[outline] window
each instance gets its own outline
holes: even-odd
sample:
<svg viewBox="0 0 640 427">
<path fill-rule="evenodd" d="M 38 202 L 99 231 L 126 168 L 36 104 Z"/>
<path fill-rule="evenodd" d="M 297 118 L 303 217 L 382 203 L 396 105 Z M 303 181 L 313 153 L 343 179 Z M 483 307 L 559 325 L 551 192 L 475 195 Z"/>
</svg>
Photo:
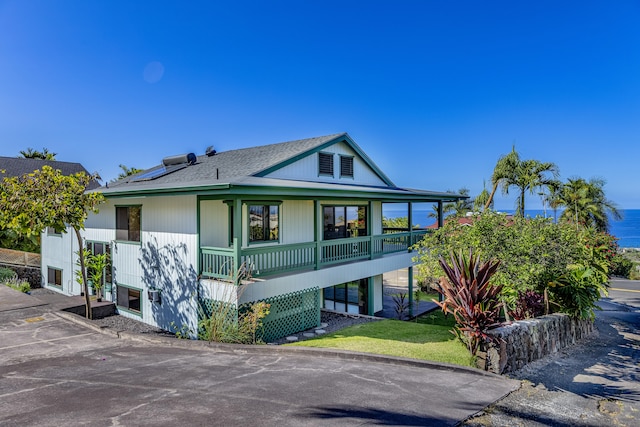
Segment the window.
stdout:
<svg viewBox="0 0 640 427">
<path fill-rule="evenodd" d="M 139 289 L 132 288 L 119 284 L 118 283 L 117 290 L 117 303 L 118 307 L 133 312 L 137 314 L 141 314 L 141 290 Z"/>
<path fill-rule="evenodd" d="M 344 312 L 356 314 L 368 314 L 368 279 L 360 279 L 360 280 L 345 283 L 331 287 L 323 288 L 324 302 L 324 308 Z"/>
<path fill-rule="evenodd" d="M 60 236 L 61 236 L 61 233 L 57 232 L 54 227 L 47 227 L 46 231 L 47 233 L 47 235 Z"/>
<path fill-rule="evenodd" d="M 367 222 L 366 206 L 323 206 L 324 228 L 324 240 L 338 239 L 342 238 L 366 236 L 368 231 Z"/>
<path fill-rule="evenodd" d="M 334 173 L 333 154 L 327 153 L 318 153 L 319 165 L 319 175 L 325 175 L 333 177 Z"/>
<path fill-rule="evenodd" d="M 353 178 L 354 174 L 354 170 L 353 167 L 354 161 L 353 157 L 349 156 L 342 156 L 341 154 L 340 159 L 340 177 L 349 177 Z"/>
<path fill-rule="evenodd" d="M 116 240 L 122 241 L 140 242 L 141 220 L 141 206 L 118 206 L 116 209 Z"/>
<path fill-rule="evenodd" d="M 94 255 L 99 255 L 106 254 L 106 264 L 103 270 L 102 279 L 102 285 L 104 286 L 112 283 L 112 275 L 111 252 L 111 245 L 108 243 L 89 241 L 87 241 L 87 249 Z"/>
<path fill-rule="evenodd" d="M 48 285 L 56 286 L 58 287 L 62 287 L 62 270 L 50 267 L 48 267 L 47 272 L 48 277 L 47 282 Z"/>
<path fill-rule="evenodd" d="M 279 205 L 249 205 L 249 242 L 278 241 L 279 239 Z"/>
</svg>

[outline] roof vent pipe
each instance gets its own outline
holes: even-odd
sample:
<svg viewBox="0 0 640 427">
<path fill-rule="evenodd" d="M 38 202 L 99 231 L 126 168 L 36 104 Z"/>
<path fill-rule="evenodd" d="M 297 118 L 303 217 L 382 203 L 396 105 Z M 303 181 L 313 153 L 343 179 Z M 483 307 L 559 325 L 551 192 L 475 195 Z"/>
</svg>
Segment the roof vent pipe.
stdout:
<svg viewBox="0 0 640 427">
<path fill-rule="evenodd" d="M 164 166 L 177 165 L 186 163 L 190 165 L 195 164 L 197 160 L 196 154 L 192 153 L 187 154 L 170 156 L 163 159 L 162 162 Z"/>
</svg>

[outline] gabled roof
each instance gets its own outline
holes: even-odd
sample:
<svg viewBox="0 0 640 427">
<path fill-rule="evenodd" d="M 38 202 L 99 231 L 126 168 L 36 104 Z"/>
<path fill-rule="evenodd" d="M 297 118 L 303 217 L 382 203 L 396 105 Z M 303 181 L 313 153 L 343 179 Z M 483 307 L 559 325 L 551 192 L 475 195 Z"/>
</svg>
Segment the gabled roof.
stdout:
<svg viewBox="0 0 640 427">
<path fill-rule="evenodd" d="M 31 173 L 41 168 L 46 165 L 61 171 L 63 175 L 71 175 L 79 172 L 83 172 L 90 176 L 88 172 L 80 163 L 38 159 L 9 157 L 0 157 L 0 171 L 4 169 L 5 173 L 0 174 L 0 178 L 7 177 L 20 176 Z M 87 188 L 91 190 L 100 187 L 99 183 L 92 180 L 89 184 Z"/>
<path fill-rule="evenodd" d="M 195 163 L 188 166 L 160 165 L 111 183 L 99 189 L 108 197 L 180 194 L 194 194 L 220 197 L 224 195 L 271 196 L 334 198 L 348 197 L 364 199 L 374 197 L 382 200 L 397 201 L 454 201 L 465 197 L 457 194 L 397 188 L 393 183 L 345 132 L 324 136 L 221 152 L 211 156 L 203 155 L 197 157 Z M 327 182 L 303 181 L 269 177 L 270 174 L 303 158 L 323 150 L 337 143 L 346 143 L 380 179 L 384 185 L 377 186 Z"/>
<path fill-rule="evenodd" d="M 158 166 L 109 184 L 101 190 L 107 194 L 112 192 L 142 190 L 171 186 L 179 188 L 189 185 L 212 184 L 232 184 L 246 177 L 263 177 L 302 158 L 322 150 L 331 145 L 341 142 L 348 144 L 387 185 L 393 186 L 392 182 L 346 133 L 339 133 L 330 135 L 299 140 L 221 152 L 211 156 L 204 155 L 198 156 L 195 164 L 158 177 L 151 180 L 139 180 L 139 178 Z"/>
</svg>

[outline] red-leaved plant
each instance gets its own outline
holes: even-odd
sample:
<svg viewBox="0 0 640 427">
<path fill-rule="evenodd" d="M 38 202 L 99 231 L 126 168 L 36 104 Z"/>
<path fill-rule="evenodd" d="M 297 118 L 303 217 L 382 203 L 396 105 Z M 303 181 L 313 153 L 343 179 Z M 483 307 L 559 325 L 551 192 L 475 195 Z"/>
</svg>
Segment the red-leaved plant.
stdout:
<svg viewBox="0 0 640 427">
<path fill-rule="evenodd" d="M 490 261 L 481 263 L 478 256 L 473 257 L 473 251 L 470 249 L 468 258 L 461 252 L 457 254 L 451 253 L 451 265 L 441 256 L 439 262 L 447 277 L 442 277 L 438 291 L 443 297 L 443 302 L 433 301 L 440 306 L 444 313 L 452 313 L 456 322 L 455 328 L 452 332 L 467 346 L 472 355 L 476 356 L 482 343 L 491 342 L 492 338 L 486 333 L 489 329 L 498 325 L 500 312 L 502 304 L 499 298 L 502 286 L 494 286 L 488 282 L 500 264 L 500 261 Z"/>
</svg>

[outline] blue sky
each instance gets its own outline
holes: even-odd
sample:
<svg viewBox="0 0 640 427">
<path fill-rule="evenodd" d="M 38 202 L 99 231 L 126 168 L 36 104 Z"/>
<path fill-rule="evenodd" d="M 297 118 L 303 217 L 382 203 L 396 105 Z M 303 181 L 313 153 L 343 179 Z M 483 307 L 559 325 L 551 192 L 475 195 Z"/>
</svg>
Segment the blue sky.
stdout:
<svg viewBox="0 0 640 427">
<path fill-rule="evenodd" d="M 211 144 L 219 151 L 347 131 L 398 186 L 438 190 L 469 188 L 475 196 L 489 180 L 495 161 L 515 145 L 521 157 L 556 162 L 563 177 L 605 177 L 607 195 L 622 208 L 640 208 L 640 194 L 635 179 L 640 152 L 640 1 L 527 1 L 263 1 L 259 2 L 0 0 L 0 155 L 11 156 L 28 147 L 56 152 L 58 160 L 77 161 L 109 181 L 119 173 L 118 164 L 146 168 L 159 163 L 164 156 L 189 152 L 200 154 Z M 513 209 L 516 194 L 497 198 L 498 209 Z M 541 208 L 538 196 L 528 196 L 527 208 Z"/>
</svg>

